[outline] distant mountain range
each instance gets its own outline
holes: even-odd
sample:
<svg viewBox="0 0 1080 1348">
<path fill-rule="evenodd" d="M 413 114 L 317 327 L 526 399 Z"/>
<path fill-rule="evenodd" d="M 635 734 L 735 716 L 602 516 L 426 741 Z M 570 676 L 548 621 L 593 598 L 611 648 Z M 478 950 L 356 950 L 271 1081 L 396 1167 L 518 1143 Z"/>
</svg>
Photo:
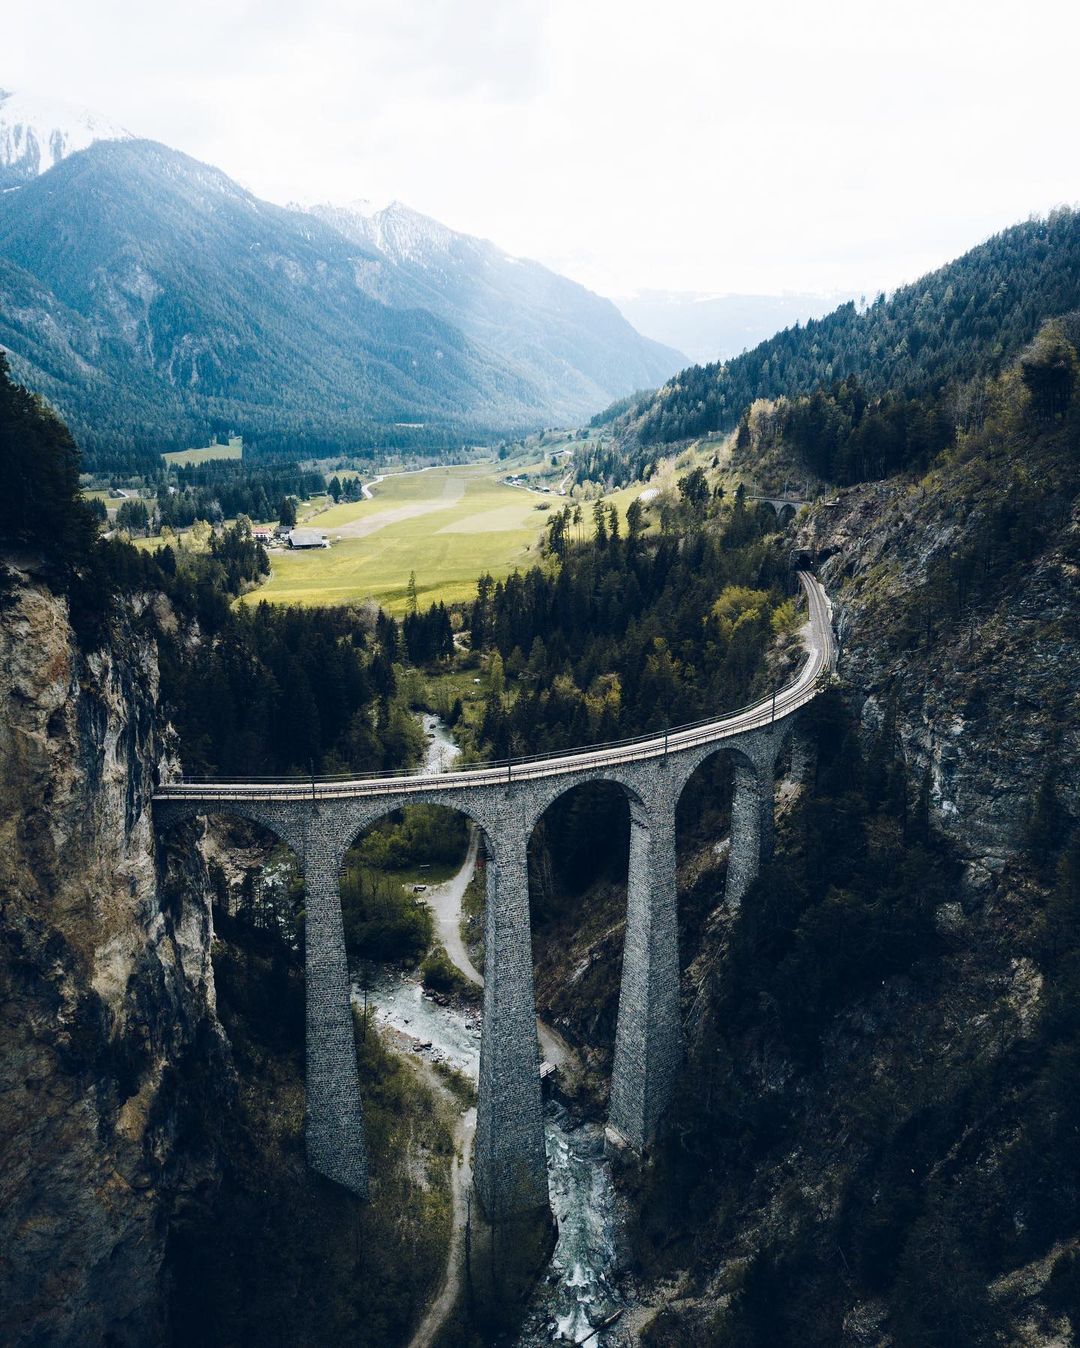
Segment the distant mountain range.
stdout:
<svg viewBox="0 0 1080 1348">
<path fill-rule="evenodd" d="M 752 347 L 784 328 L 826 315 L 842 303 L 855 297 L 850 292 L 814 293 L 793 293 L 777 295 L 741 294 L 706 294 L 690 292 L 647 290 L 615 301 L 621 312 L 639 332 L 685 352 L 691 361 L 701 364 L 726 359 Z"/>
<path fill-rule="evenodd" d="M 117 468 L 146 464 L 161 451 L 200 442 L 210 433 L 236 431 L 258 450 L 299 455 L 383 445 L 450 445 L 553 423 L 575 424 L 622 393 L 661 382 L 686 361 L 680 353 L 640 336 L 610 302 L 532 262 L 522 261 L 397 205 L 371 215 L 349 208 L 286 209 L 261 201 L 218 170 L 83 114 L 32 106 L 20 96 L 5 95 L 0 111 L 0 330 L 16 376 L 49 398 L 71 425 L 92 464 Z"/>
</svg>

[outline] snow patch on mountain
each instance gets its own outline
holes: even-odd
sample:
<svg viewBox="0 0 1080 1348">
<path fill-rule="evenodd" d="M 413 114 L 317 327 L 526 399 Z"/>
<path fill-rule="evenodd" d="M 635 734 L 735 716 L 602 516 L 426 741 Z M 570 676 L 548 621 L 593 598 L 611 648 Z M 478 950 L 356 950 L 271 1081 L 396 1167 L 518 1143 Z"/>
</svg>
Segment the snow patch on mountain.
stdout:
<svg viewBox="0 0 1080 1348">
<path fill-rule="evenodd" d="M 361 199 L 343 205 L 319 204 L 309 208 L 311 212 L 354 241 L 369 244 L 396 262 L 409 262 L 425 267 L 434 259 L 448 255 L 456 245 L 472 244 L 476 242 L 395 200 L 380 208 L 369 201 Z"/>
<path fill-rule="evenodd" d="M 131 133 L 102 117 L 54 98 L 0 89 L 0 184 L 6 187 L 29 181 L 52 168 L 60 160 L 101 140 L 131 139 Z"/>
</svg>

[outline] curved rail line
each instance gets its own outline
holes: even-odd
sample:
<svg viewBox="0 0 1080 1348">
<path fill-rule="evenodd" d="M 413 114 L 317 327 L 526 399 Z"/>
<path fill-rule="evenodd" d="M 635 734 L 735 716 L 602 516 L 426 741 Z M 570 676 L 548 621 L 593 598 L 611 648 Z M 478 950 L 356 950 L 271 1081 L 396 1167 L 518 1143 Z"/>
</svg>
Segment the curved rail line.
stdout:
<svg viewBox="0 0 1080 1348">
<path fill-rule="evenodd" d="M 769 725 L 792 714 L 815 697 L 821 676 L 830 670 L 836 658 L 829 599 L 820 583 L 807 571 L 797 573 L 807 598 L 808 620 L 801 632 L 808 657 L 793 680 L 775 693 L 728 715 L 630 739 L 551 754 L 520 757 L 474 765 L 448 773 L 420 775 L 413 772 L 323 777 L 258 779 L 185 778 L 161 785 L 154 793 L 155 800 L 191 798 L 230 800 L 293 801 L 300 799 L 326 800 L 433 791 L 475 786 L 495 786 L 661 758 L 672 752 L 711 743 Z"/>
</svg>

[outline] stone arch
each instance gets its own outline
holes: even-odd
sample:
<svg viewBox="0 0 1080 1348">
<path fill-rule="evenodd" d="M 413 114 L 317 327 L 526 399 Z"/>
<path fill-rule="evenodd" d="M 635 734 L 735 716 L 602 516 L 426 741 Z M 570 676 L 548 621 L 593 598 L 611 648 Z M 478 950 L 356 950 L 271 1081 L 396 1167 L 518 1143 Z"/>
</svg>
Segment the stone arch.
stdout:
<svg viewBox="0 0 1080 1348">
<path fill-rule="evenodd" d="M 266 807 L 273 803 L 245 800 L 204 798 L 180 799 L 154 800 L 153 812 L 159 897 L 164 905 L 173 892 L 169 878 L 175 855 L 172 849 L 173 835 L 185 825 L 216 820 L 222 825 L 241 823 L 254 825 L 287 849 L 301 875 L 305 875 L 305 840 L 302 822 L 285 812 Z M 221 914 L 226 918 L 237 916 L 232 905 L 227 902 Z M 213 931 L 214 916 L 212 904 L 209 919 Z"/>
<path fill-rule="evenodd" d="M 664 762 L 651 760 L 579 772 L 530 785 L 528 816 L 531 835 L 546 812 L 573 791 L 593 784 L 612 788 L 626 802 L 629 830 L 626 864 L 626 924 L 618 966 L 619 990 L 613 1048 L 608 1129 L 612 1142 L 639 1151 L 651 1142 L 659 1118 L 671 1098 L 680 1052 L 678 933 L 670 772 Z"/>
<path fill-rule="evenodd" d="M 770 726 L 698 748 L 681 757 L 679 782 L 675 797 L 677 807 L 688 784 L 697 770 L 724 753 L 732 760 L 733 780 L 729 860 L 725 896 L 729 904 L 737 906 L 757 876 L 761 863 L 772 856 L 774 825 L 775 766 L 793 728 L 794 717 L 786 717 Z"/>
<path fill-rule="evenodd" d="M 319 801 L 320 828 L 332 838 L 339 871 L 348 852 L 361 836 L 381 820 L 405 808 L 421 805 L 436 805 L 464 816 L 484 837 L 489 856 L 495 857 L 498 846 L 498 820 L 493 804 L 494 791 L 490 788 L 397 792 L 385 796 Z"/>
<path fill-rule="evenodd" d="M 750 746 L 744 735 L 726 740 L 718 740 L 674 755 L 672 787 L 674 804 L 677 808 L 687 786 L 694 774 L 705 764 L 721 755 L 730 757 L 733 768 L 737 765 L 756 771 L 760 770 L 762 755 Z"/>
<path fill-rule="evenodd" d="M 526 816 L 527 835 L 530 840 L 544 814 L 558 801 L 571 792 L 583 786 L 597 784 L 614 786 L 621 790 L 628 804 L 632 823 L 648 824 L 648 809 L 638 784 L 631 774 L 612 769 L 598 768 L 589 771 L 527 782 L 522 791 L 528 803 Z"/>
<path fill-rule="evenodd" d="M 461 866 L 469 861 L 472 847 L 477 849 L 473 858 L 478 874 L 498 867 L 499 851 L 492 822 L 484 817 L 484 812 L 468 806 L 458 792 L 435 791 L 420 793 L 396 793 L 391 797 L 371 799 L 353 804 L 340 812 L 334 858 L 346 929 L 348 914 L 348 878 L 349 854 L 379 825 L 401 811 L 435 807 L 463 822 L 473 834 L 460 858 Z M 435 939 L 452 954 L 459 939 L 456 921 L 450 922 L 448 916 L 424 899 L 432 909 Z M 391 883 L 397 883 L 392 866 L 384 873 Z M 478 984 L 483 985 L 482 970 L 473 970 L 478 976 Z M 472 969 L 471 958 L 466 967 Z"/>
<path fill-rule="evenodd" d="M 154 800 L 153 807 L 155 831 L 160 835 L 165 835 L 181 824 L 203 817 L 234 817 L 255 824 L 272 834 L 292 850 L 303 865 L 305 849 L 305 837 L 301 819 L 292 806 L 283 807 L 274 803 L 229 797 L 220 801 L 204 798 L 168 798 Z"/>
<path fill-rule="evenodd" d="M 525 804 L 522 820 L 531 881 L 530 904 L 530 924 L 534 934 L 540 931 L 545 920 L 545 900 L 550 900 L 559 888 L 555 883 L 561 870 L 563 881 L 572 896 L 574 879 L 586 887 L 607 875 L 619 885 L 628 872 L 630 852 L 635 829 L 647 831 L 650 823 L 648 807 L 640 791 L 620 774 L 597 768 L 522 784 Z M 595 817 L 608 828 L 607 841 L 617 847 L 625 844 L 626 854 L 622 861 L 615 860 L 609 873 L 606 867 L 593 874 L 589 871 L 591 848 L 582 845 L 580 828 L 574 836 L 578 849 L 567 852 L 564 845 L 570 840 L 564 835 L 559 846 L 549 847 L 551 868 L 543 866 L 541 848 L 548 828 L 560 818 L 558 807 L 589 788 L 600 789 L 605 795 L 592 794 L 575 802 L 576 807 L 584 812 L 583 818 L 592 823 Z M 561 821 L 566 824 L 570 816 L 564 814 Z"/>
<path fill-rule="evenodd" d="M 335 893 L 342 864 L 355 839 L 385 816 L 408 806 L 437 805 L 465 816 L 481 833 L 488 851 L 485 939 L 486 951 L 477 1125 L 473 1174 L 475 1191 L 488 1218 L 500 1219 L 548 1206 L 548 1191 L 533 1004 L 532 967 L 528 925 L 527 873 L 520 800 L 501 786 L 453 787 L 387 793 L 376 797 L 320 801 L 317 829 L 324 840 L 328 867 L 332 867 Z"/>
<path fill-rule="evenodd" d="M 240 789 L 226 798 L 213 795 L 164 797 L 154 801 L 155 827 L 166 832 L 175 825 L 203 815 L 243 818 L 267 830 L 295 852 L 302 867 L 306 891 L 305 954 L 306 1045 L 305 1064 L 306 1091 L 305 1140 L 308 1165 L 313 1170 L 365 1199 L 368 1192 L 368 1169 L 338 889 L 333 823 L 306 795 L 276 800 L 245 797 Z"/>
<path fill-rule="evenodd" d="M 784 502 L 776 505 L 776 510 L 777 520 L 781 527 L 785 527 L 794 519 L 798 512 L 798 508 L 793 502 Z"/>
</svg>

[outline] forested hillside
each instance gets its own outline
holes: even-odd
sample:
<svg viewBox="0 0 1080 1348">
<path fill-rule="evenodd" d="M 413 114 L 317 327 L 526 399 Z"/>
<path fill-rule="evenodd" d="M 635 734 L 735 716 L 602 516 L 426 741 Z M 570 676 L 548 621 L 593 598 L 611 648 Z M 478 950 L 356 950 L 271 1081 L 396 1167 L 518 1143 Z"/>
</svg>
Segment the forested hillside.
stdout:
<svg viewBox="0 0 1080 1348">
<path fill-rule="evenodd" d="M 770 519 L 746 508 L 741 499 L 728 506 L 713 499 L 684 502 L 657 534 L 642 536 L 643 511 L 631 511 L 629 537 L 622 538 L 603 504 L 595 510 L 593 534 L 587 544 L 564 544 L 557 571 L 537 567 L 499 582 L 483 576 L 469 617 L 473 649 L 491 651 L 507 674 L 514 698 L 491 692 L 478 735 L 486 750 L 497 756 L 550 751 L 621 738 L 686 723 L 747 702 L 764 678 L 764 656 L 776 636 L 790 630 L 795 616 L 790 558 Z"/>
<path fill-rule="evenodd" d="M 864 312 L 847 303 L 825 318 L 786 330 L 731 361 L 685 369 L 654 395 L 637 401 L 615 424 L 622 444 L 608 448 L 600 461 L 579 466 L 579 478 L 632 477 L 667 444 L 711 432 L 732 430 L 756 400 L 792 399 L 856 381 L 867 400 L 888 395 L 891 405 L 910 399 L 929 404 L 976 377 L 996 374 L 1033 338 L 1045 319 L 1080 308 L 1080 212 L 1062 208 L 1046 218 L 1011 227 L 935 272 L 885 298 L 880 295 Z M 892 459 L 883 471 L 901 466 Z"/>
<path fill-rule="evenodd" d="M 535 264 L 519 264 L 491 246 L 455 235 L 457 265 L 450 275 L 444 258 L 422 267 L 413 252 L 394 257 L 330 218 L 264 203 L 211 166 L 147 140 L 100 141 L 0 196 L 0 340 L 17 374 L 49 399 L 72 428 L 92 470 L 145 471 L 161 452 L 206 443 L 207 436 L 242 433 L 250 452 L 296 458 L 375 447 L 451 448 L 558 421 L 574 422 L 638 383 L 659 381 L 680 363 L 678 355 L 640 337 L 608 302 Z"/>
<path fill-rule="evenodd" d="M 841 643 L 838 693 L 818 701 L 806 720 L 815 766 L 784 813 L 777 853 L 736 913 L 719 908 L 687 978 L 694 991 L 688 1068 L 641 1205 L 638 1255 L 656 1277 L 680 1272 L 680 1298 L 659 1311 L 644 1341 L 659 1348 L 861 1344 L 940 1348 L 1071 1343 L 1080 1326 L 1076 1091 L 1079 803 L 1077 517 L 1080 488 L 1080 371 L 1072 342 L 1051 322 L 1015 365 L 987 385 L 968 422 L 925 472 L 849 488 L 805 516 L 796 541 L 829 589 Z"/>
<path fill-rule="evenodd" d="M 380 639 L 391 632 L 346 611 L 230 610 L 230 601 L 265 569 L 266 557 L 242 525 L 219 531 L 204 550 L 162 547 L 154 554 L 98 537 L 95 517 L 79 496 L 79 457 L 70 433 L 37 398 L 11 381 L 0 354 L 0 895 L 0 994 L 6 1019 L 0 1067 L 0 1123 L 5 1191 L 0 1220 L 0 1339 L 6 1344 L 136 1344 L 349 1343 L 374 1348 L 406 1342 L 442 1272 L 449 1227 L 448 1172 L 453 1146 L 448 1108 L 368 1026 L 358 1027 L 357 1048 L 374 1193 L 369 1205 L 310 1174 L 304 1160 L 304 893 L 283 849 L 255 831 L 154 830 L 150 800 L 155 784 L 178 769 L 305 770 L 343 754 L 398 767 L 415 760 L 421 736 L 403 708 Z M 418 916 L 397 885 L 383 882 L 381 924 L 366 920 L 372 887 L 344 885 L 348 928 L 373 944 L 394 912 Z M 237 858 L 263 862 L 236 873 Z"/>
<path fill-rule="evenodd" d="M 92 467 L 131 465 L 165 451 L 204 442 L 205 433 L 237 432 L 267 453 L 292 447 L 292 457 L 383 442 L 453 443 L 493 425 L 542 421 L 542 408 L 524 376 L 492 354 L 480 353 L 453 326 L 417 307 L 411 294 L 396 293 L 397 307 L 370 297 L 357 282 L 362 269 L 386 264 L 313 218 L 259 201 L 218 171 L 150 141 L 100 142 L 0 200 L 0 340 L 13 354 L 16 370 L 32 380 L 69 421 Z"/>
</svg>

